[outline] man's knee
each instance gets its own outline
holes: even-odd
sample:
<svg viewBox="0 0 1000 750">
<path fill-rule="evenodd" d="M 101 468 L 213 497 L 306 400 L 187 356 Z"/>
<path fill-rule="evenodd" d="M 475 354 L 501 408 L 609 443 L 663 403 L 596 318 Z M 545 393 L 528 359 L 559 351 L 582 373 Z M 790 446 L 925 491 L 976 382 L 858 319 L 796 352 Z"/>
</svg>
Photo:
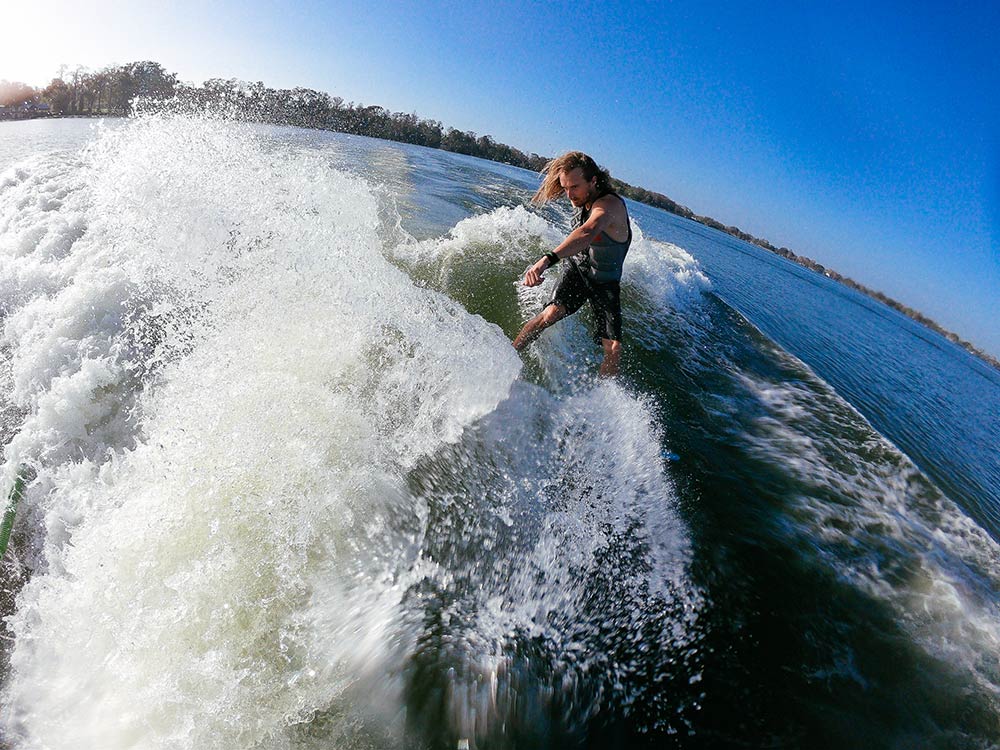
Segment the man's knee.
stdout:
<svg viewBox="0 0 1000 750">
<path fill-rule="evenodd" d="M 605 355 L 615 356 L 619 356 L 621 351 L 621 344 L 620 340 L 602 338 L 601 341 Z"/>
<path fill-rule="evenodd" d="M 566 316 L 565 308 L 560 305 L 554 303 L 545 307 L 541 314 L 542 322 L 547 326 L 551 325 Z"/>
</svg>

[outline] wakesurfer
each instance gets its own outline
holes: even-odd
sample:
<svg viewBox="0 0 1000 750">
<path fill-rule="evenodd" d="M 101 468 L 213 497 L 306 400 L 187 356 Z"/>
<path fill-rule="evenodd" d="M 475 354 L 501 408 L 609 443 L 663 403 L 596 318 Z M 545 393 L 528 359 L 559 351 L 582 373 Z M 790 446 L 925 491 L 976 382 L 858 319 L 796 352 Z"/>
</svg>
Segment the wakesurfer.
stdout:
<svg viewBox="0 0 1000 750">
<path fill-rule="evenodd" d="M 565 258 L 566 266 L 553 294 L 540 313 L 526 323 L 512 343 L 519 352 L 537 338 L 545 328 L 574 313 L 588 300 L 591 305 L 599 341 L 604 353 L 599 375 L 609 377 L 619 374 L 622 328 L 620 298 L 620 282 L 624 260 L 633 238 L 625 201 L 613 190 L 608 173 L 586 154 L 574 150 L 550 161 L 543 170 L 543 182 L 533 198 L 533 203 L 542 204 L 565 194 L 575 208 L 579 209 L 575 229 L 552 251 L 547 253 L 526 271 L 523 280 L 524 286 L 533 287 L 541 283 L 543 272 Z"/>
</svg>

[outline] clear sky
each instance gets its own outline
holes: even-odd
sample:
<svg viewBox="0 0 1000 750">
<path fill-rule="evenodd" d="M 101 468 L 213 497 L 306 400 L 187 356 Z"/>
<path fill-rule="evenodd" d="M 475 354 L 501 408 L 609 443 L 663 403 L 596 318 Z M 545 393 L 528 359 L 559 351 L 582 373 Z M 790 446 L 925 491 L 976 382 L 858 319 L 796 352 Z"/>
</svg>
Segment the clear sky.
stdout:
<svg viewBox="0 0 1000 750">
<path fill-rule="evenodd" d="M 109 0 L 4 0 L 0 7 L 0 77 L 43 86 L 63 64 L 96 68 L 143 59 L 156 60 L 186 81 L 200 83 L 210 77 L 236 77 L 278 87 L 307 86 L 353 101 L 420 115 L 539 154 L 554 155 L 575 147 L 589 152 L 621 180 L 663 193 L 694 210 L 790 248 L 926 314 L 996 356 L 1000 356 L 1000 69 L 996 54 L 1000 9 L 998 2 L 739 2 L 512 2 L 475 0 L 371 3 L 180 0 L 171 3 Z"/>
</svg>

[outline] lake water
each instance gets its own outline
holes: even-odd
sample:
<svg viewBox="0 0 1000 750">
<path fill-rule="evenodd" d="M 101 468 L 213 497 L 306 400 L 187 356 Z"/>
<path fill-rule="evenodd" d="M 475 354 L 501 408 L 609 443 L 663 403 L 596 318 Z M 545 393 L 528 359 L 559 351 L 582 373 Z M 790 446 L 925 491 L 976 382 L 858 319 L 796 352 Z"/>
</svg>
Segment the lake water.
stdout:
<svg viewBox="0 0 1000 750">
<path fill-rule="evenodd" d="M 529 206 L 537 175 L 469 157 L 348 135 L 152 115 L 100 125 L 88 119 L 0 123 L 0 394 L 4 489 L 20 473 L 29 480 L 4 568 L 3 737 L 15 748 L 643 747 L 982 748 L 1000 744 L 1000 375 L 953 344 L 867 297 L 732 237 L 647 206 L 629 204 L 635 235 L 623 276 L 625 351 L 622 377 L 602 382 L 587 309 L 561 322 L 519 357 L 508 342 L 550 294 L 557 270 L 536 290 L 515 283 L 525 266 L 558 243 L 572 225 L 567 205 Z"/>
</svg>

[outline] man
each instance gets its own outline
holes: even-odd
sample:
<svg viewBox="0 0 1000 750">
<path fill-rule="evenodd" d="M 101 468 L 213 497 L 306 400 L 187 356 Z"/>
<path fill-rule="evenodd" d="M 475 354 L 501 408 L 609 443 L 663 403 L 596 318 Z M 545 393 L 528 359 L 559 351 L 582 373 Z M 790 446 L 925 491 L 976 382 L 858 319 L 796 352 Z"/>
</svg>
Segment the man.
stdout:
<svg viewBox="0 0 1000 750">
<path fill-rule="evenodd" d="M 540 313 L 525 325 L 514 340 L 513 345 L 519 351 L 536 339 L 544 329 L 578 310 L 585 301 L 590 301 L 604 358 L 600 370 L 600 376 L 611 377 L 619 373 L 621 345 L 620 281 L 624 259 L 633 237 L 624 200 L 613 191 L 608 172 L 600 168 L 591 157 L 581 152 L 570 152 L 549 162 L 543 171 L 544 181 L 532 200 L 537 203 L 544 203 L 565 193 L 574 207 L 581 209 L 576 227 L 554 251 L 547 253 L 526 271 L 523 284 L 530 287 L 541 284 L 543 272 L 563 259 L 569 259 L 553 296 Z"/>
</svg>

